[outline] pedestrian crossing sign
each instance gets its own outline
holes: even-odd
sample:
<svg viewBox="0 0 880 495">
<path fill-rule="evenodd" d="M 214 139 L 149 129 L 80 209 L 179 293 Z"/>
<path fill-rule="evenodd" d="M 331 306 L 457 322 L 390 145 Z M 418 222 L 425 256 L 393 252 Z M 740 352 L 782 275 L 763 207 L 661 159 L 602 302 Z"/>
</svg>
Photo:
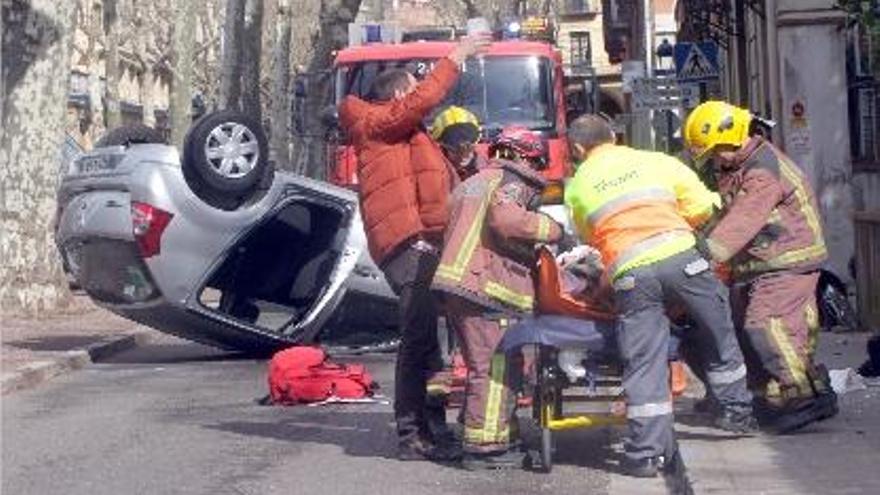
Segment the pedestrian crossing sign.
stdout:
<svg viewBox="0 0 880 495">
<path fill-rule="evenodd" d="M 697 43 L 677 43 L 674 48 L 674 58 L 676 69 L 676 77 L 681 82 L 706 82 L 719 77 L 718 56 L 718 48 L 715 42 L 699 42 Z"/>
</svg>

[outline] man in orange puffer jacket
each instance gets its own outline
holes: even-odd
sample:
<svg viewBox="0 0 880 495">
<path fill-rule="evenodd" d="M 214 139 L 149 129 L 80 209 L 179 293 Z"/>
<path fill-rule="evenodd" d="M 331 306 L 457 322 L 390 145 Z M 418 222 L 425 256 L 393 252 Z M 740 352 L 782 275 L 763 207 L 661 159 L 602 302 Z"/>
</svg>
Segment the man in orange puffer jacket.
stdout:
<svg viewBox="0 0 880 495">
<path fill-rule="evenodd" d="M 440 59 L 424 80 L 418 83 L 410 73 L 401 69 L 389 69 L 377 76 L 372 87 L 372 101 L 368 102 L 353 96 L 347 97 L 339 107 L 341 125 L 352 140 L 357 156 L 361 212 L 371 255 L 383 271 L 391 287 L 400 298 L 399 324 L 402 335 L 397 361 L 394 405 L 399 441 L 398 457 L 403 460 L 451 460 L 459 455 L 445 427 L 445 410 L 426 407 L 426 379 L 442 366 L 437 335 L 437 312 L 429 287 L 438 263 L 438 249 L 447 220 L 447 199 L 456 180 L 455 173 L 423 126 L 424 119 L 442 100 L 458 79 L 459 69 L 467 57 L 482 50 L 489 42 L 485 37 L 464 38 L 447 57 Z"/>
</svg>

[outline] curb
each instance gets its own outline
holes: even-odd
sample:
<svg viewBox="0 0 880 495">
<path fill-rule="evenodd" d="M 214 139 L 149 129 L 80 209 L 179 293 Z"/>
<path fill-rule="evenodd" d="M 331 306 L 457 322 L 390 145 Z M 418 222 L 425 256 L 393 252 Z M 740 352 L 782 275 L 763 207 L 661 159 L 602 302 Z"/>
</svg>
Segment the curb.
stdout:
<svg viewBox="0 0 880 495">
<path fill-rule="evenodd" d="M 105 359 L 113 355 L 148 343 L 153 337 L 152 332 L 140 331 L 115 339 L 90 345 L 84 349 L 80 349 L 68 351 L 55 358 L 35 362 L 24 365 L 9 373 L 3 373 L 0 377 L 0 395 L 6 395 L 13 392 L 32 388 L 40 384 L 88 365 Z"/>
</svg>

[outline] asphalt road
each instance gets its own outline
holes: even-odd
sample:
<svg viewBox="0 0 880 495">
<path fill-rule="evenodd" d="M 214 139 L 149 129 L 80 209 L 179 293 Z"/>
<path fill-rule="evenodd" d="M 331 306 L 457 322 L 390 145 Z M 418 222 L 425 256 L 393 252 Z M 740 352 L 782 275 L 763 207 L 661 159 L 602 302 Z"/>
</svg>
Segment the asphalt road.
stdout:
<svg viewBox="0 0 880 495">
<path fill-rule="evenodd" d="M 393 458 L 395 448 L 391 405 L 340 405 L 317 407 L 268 407 L 254 401 L 266 393 L 265 362 L 238 357 L 186 342 L 173 340 L 128 352 L 32 390 L 2 398 L 2 494 L 261 494 L 476 494 L 609 493 L 610 477 L 607 464 L 614 434 L 607 431 L 568 431 L 559 441 L 558 465 L 551 475 L 529 472 L 473 473 L 425 462 L 402 463 Z M 389 392 L 393 358 L 387 355 L 358 357 Z"/>
<path fill-rule="evenodd" d="M 617 432 L 607 430 L 560 432 L 554 472 L 548 475 L 535 472 L 473 473 L 425 462 L 402 463 L 394 459 L 395 441 L 390 404 L 275 407 L 257 405 L 256 400 L 266 393 L 266 362 L 247 359 L 170 338 L 160 343 L 140 348 L 26 391 L 3 396 L 0 475 L 2 495 L 43 494 L 89 495 L 168 494 L 445 494 L 489 495 L 548 494 L 664 494 L 662 480 L 643 481 L 616 474 Z M 880 457 L 880 384 L 841 397 L 841 413 L 836 418 L 807 428 L 795 435 L 734 438 L 702 425 L 690 414 L 691 398 L 677 401 L 678 436 L 697 493 L 722 494 L 811 495 L 880 493 L 877 461 Z M 863 361 L 865 336 L 824 335 L 820 347 L 821 360 L 833 368 L 851 367 Z M 359 356 L 390 395 L 393 357 L 388 355 Z"/>
</svg>

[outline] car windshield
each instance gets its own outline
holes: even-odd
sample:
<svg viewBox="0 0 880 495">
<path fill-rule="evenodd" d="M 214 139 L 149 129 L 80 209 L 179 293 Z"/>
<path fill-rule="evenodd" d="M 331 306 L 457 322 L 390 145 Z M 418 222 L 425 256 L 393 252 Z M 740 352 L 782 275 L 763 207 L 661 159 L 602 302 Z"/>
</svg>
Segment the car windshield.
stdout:
<svg viewBox="0 0 880 495">
<path fill-rule="evenodd" d="M 535 130 L 548 130 L 554 127 L 555 118 L 553 102 L 552 77 L 549 60 L 535 56 L 496 56 L 469 60 L 465 65 L 461 76 L 444 101 L 434 113 L 450 105 L 457 105 L 467 108 L 477 116 L 484 127 L 490 130 L 499 129 L 510 124 L 523 125 Z M 389 68 L 405 68 L 420 79 L 430 72 L 435 59 L 411 60 L 373 61 L 343 66 L 337 73 L 337 96 L 340 101 L 343 96 L 352 94 L 368 99 L 371 86 L 377 74 Z M 426 124 L 432 120 L 433 114 L 426 119 Z"/>
</svg>

